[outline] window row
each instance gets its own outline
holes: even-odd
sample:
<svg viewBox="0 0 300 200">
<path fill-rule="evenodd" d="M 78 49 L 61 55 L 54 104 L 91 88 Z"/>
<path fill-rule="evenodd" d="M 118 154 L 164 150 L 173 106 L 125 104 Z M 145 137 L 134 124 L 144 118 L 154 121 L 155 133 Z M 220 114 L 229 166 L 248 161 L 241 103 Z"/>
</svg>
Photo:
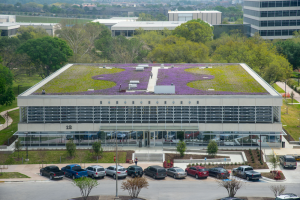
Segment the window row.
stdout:
<svg viewBox="0 0 300 200">
<path fill-rule="evenodd" d="M 299 31 L 300 30 L 292 29 L 290 30 L 260 30 L 259 32 L 261 37 L 262 36 L 292 36 L 295 31 Z"/>
<path fill-rule="evenodd" d="M 296 16 L 300 16 L 300 10 L 288 10 L 272 11 L 258 11 L 246 9 L 244 9 L 244 14 L 245 14 L 258 17 L 285 17 Z"/>
<path fill-rule="evenodd" d="M 295 7 L 300 6 L 300 0 L 293 0 L 289 1 L 260 1 L 262 2 L 256 1 L 244 1 L 244 6 L 257 7 L 263 8 L 276 7 Z"/>
<path fill-rule="evenodd" d="M 260 21 L 253 19 L 252 19 L 245 17 L 244 20 L 244 22 L 260 27 L 264 27 L 285 26 L 300 26 L 300 20 L 272 20 L 264 21 Z"/>
<path fill-rule="evenodd" d="M 22 121 L 27 121 L 27 123 L 167 123 L 244 123 L 271 123 L 273 118 L 272 106 L 262 106 L 258 107 L 252 106 L 96 106 L 80 107 L 72 106 L 64 107 L 28 107 L 27 110 L 26 120 L 22 119 Z"/>
</svg>

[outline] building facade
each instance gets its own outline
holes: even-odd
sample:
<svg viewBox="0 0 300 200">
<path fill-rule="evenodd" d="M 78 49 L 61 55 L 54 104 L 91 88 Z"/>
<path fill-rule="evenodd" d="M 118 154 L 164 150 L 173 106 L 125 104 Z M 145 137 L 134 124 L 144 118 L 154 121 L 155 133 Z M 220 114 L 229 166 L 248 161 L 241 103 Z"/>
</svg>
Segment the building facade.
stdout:
<svg viewBox="0 0 300 200">
<path fill-rule="evenodd" d="M 222 13 L 218 11 L 169 11 L 168 13 L 168 17 L 169 21 L 187 21 L 195 19 L 200 19 L 212 25 L 222 24 Z"/>
<path fill-rule="evenodd" d="M 50 146 L 65 146 L 68 141 L 72 139 L 78 146 L 92 145 L 95 140 L 102 140 L 102 145 L 111 146 L 116 144 L 135 147 L 140 146 L 150 147 L 157 146 L 176 146 L 180 138 L 190 146 L 206 146 L 210 140 L 215 140 L 219 146 L 243 146 L 247 148 L 253 146 L 261 146 L 276 148 L 281 147 L 281 139 L 284 134 L 280 118 L 282 98 L 277 92 L 245 64 L 239 65 L 251 75 L 269 94 L 223 94 L 206 91 L 208 95 L 182 94 L 186 92 L 176 89 L 176 94 L 157 94 L 151 91 L 153 80 L 159 76 L 154 72 L 164 69 L 159 68 L 157 64 L 153 64 L 152 69 L 153 77 L 149 78 L 147 90 L 120 90 L 118 81 L 116 87 L 117 93 L 105 94 L 91 92 L 79 94 L 51 94 L 41 95 L 35 92 L 69 68 L 76 65 L 68 64 L 25 92 L 18 96 L 18 105 L 20 109 L 20 121 L 16 135 L 28 146 L 40 147 L 44 148 Z M 170 66 L 166 70 L 178 70 Z M 156 86 L 160 86 L 158 80 Z M 135 67 L 136 63 L 131 65 Z M 174 82 L 175 86 L 179 84 Z"/>
<path fill-rule="evenodd" d="M 300 0 L 286 0 L 282 1 L 276 0 L 277 1 L 255 0 L 244 0 L 244 13 L 243 18 L 244 20 L 244 24 L 251 24 L 251 33 L 252 37 L 255 33 L 259 33 L 262 38 L 267 39 L 287 39 L 292 38 L 294 32 L 300 30 Z"/>
</svg>

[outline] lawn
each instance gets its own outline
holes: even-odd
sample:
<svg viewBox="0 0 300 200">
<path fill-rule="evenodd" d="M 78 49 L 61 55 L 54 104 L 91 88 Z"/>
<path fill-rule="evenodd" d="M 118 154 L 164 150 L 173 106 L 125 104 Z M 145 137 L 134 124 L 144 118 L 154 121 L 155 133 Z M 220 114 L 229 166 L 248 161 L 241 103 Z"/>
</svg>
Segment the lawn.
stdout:
<svg viewBox="0 0 300 200">
<path fill-rule="evenodd" d="M 1 173 L 0 174 L 0 179 L 6 179 L 21 178 L 31 178 L 27 176 L 18 172 L 3 172 Z"/>
<path fill-rule="evenodd" d="M 41 157 L 45 158 L 44 159 L 44 163 L 51 164 L 59 164 L 60 162 L 60 156 L 61 158 L 61 163 L 95 163 L 97 162 L 97 158 L 94 155 L 92 151 L 88 150 L 78 150 L 76 151 L 76 155 L 74 158 L 70 159 L 67 154 L 67 150 L 54 150 L 44 151 L 43 150 L 39 151 L 28 151 L 29 162 L 26 162 L 26 164 L 40 164 L 41 162 Z M 104 153 L 103 151 L 103 157 L 99 157 L 98 160 L 99 163 L 114 163 L 114 160 L 115 152 L 109 152 L 105 151 Z M 22 160 L 20 158 L 18 161 L 18 152 L 14 152 L 13 154 L 7 156 L 5 163 L 6 164 L 10 165 L 15 164 L 22 164 Z M 125 163 L 126 161 L 126 152 L 119 151 L 119 162 L 121 163 Z M 25 150 L 21 151 L 19 157 L 21 158 L 25 158 L 26 154 Z M 80 162 L 80 157 L 79 159 L 80 153 L 77 152 L 82 152 L 82 159 Z M 46 154 L 41 154 L 41 151 Z"/>
<path fill-rule="evenodd" d="M 184 71 L 189 72 L 195 74 L 202 74 L 211 75 L 215 78 L 204 80 L 205 79 L 189 82 L 187 85 L 192 88 L 198 89 L 199 90 L 203 90 L 214 89 L 214 91 L 234 92 L 253 93 L 267 93 L 267 91 L 250 75 L 239 65 L 229 65 L 225 66 L 214 66 L 211 68 L 206 68 L 202 69 L 196 68 L 189 68 Z"/>
<path fill-rule="evenodd" d="M 294 140 L 298 141 L 300 136 L 300 127 L 298 127 L 300 124 L 300 120 L 297 119 L 300 119 L 300 104 L 293 104 L 295 105 L 289 104 L 288 109 L 288 114 L 286 114 L 286 107 L 283 103 L 283 105 L 281 108 L 281 120 L 283 125 L 287 125 L 283 127 L 293 138 Z M 291 102 L 291 99 L 288 99 L 288 102 Z"/>
<path fill-rule="evenodd" d="M 69 19 L 75 20 L 74 19 L 79 23 L 85 23 L 90 22 L 93 20 L 91 19 L 86 19 L 74 18 L 70 18 L 52 17 L 34 16 L 16 16 L 16 21 L 19 22 L 24 22 L 41 23 L 58 23 L 62 20 Z"/>
<path fill-rule="evenodd" d="M 279 93 L 284 93 L 286 92 L 275 83 L 271 86 Z"/>
<path fill-rule="evenodd" d="M 0 131 L 0 145 L 4 145 L 2 144 L 9 139 L 18 129 L 19 117 L 19 109 L 12 111 L 8 113 L 11 118 L 13 119 L 13 123 L 6 129 Z"/>
<path fill-rule="evenodd" d="M 5 119 L 1 116 L 0 117 L 0 124 L 4 124 L 5 123 Z"/>
<path fill-rule="evenodd" d="M 116 83 L 111 81 L 99 80 L 92 79 L 93 76 L 104 74 L 111 74 L 121 72 L 125 69 L 112 68 L 114 69 L 104 69 L 97 66 L 84 66 L 76 65 L 71 67 L 49 82 L 41 88 L 34 92 L 38 93 L 42 93 L 42 89 L 45 89 L 46 93 L 66 93 L 81 92 L 85 92 L 89 89 L 100 90 L 110 88 L 116 86 Z"/>
</svg>

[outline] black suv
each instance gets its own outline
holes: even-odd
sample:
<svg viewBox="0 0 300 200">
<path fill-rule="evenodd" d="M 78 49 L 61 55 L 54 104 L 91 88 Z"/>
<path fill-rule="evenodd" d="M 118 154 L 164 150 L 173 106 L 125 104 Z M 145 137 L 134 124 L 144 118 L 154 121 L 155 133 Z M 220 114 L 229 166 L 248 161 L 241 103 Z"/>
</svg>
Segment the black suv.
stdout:
<svg viewBox="0 0 300 200">
<path fill-rule="evenodd" d="M 145 175 L 147 175 L 153 177 L 154 179 L 158 178 L 162 178 L 163 179 L 167 176 L 167 172 L 166 169 L 160 166 L 151 166 L 147 167 L 144 171 Z"/>
<path fill-rule="evenodd" d="M 127 175 L 131 176 L 132 178 L 137 177 L 142 177 L 143 175 L 143 170 L 140 166 L 132 165 L 131 167 L 130 165 L 127 169 Z"/>
</svg>

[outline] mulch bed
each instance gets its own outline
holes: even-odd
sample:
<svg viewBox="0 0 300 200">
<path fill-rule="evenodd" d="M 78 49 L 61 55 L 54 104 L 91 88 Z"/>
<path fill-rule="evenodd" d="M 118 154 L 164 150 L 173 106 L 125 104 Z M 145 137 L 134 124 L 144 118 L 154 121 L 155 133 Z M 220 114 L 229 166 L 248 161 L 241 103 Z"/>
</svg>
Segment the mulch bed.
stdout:
<svg viewBox="0 0 300 200">
<path fill-rule="evenodd" d="M 190 154 L 185 154 L 184 157 L 180 157 L 180 155 L 179 154 L 165 153 L 165 159 L 166 161 L 170 160 L 172 163 L 174 160 L 175 159 L 190 159 L 192 156 L 192 159 L 204 159 L 206 157 L 207 159 L 216 158 L 231 158 L 228 156 L 219 156 L 211 157 L 207 155 Z M 209 160 L 206 161 L 209 162 Z"/>
<path fill-rule="evenodd" d="M 108 196 L 92 196 L 88 197 L 88 199 L 86 200 L 114 200 L 115 196 L 111 195 L 106 195 Z M 119 196 L 119 199 L 122 200 L 130 200 L 133 199 L 129 196 Z M 79 197 L 70 199 L 68 200 L 84 200 L 84 198 L 82 197 Z M 136 198 L 133 200 L 144 200 L 146 199 L 140 198 Z"/>
<path fill-rule="evenodd" d="M 275 180 L 273 174 L 268 172 L 264 173 L 261 173 L 261 175 L 267 178 Z M 284 175 L 281 171 L 279 172 L 281 176 L 281 179 L 279 180 L 285 180 L 285 176 Z"/>
<path fill-rule="evenodd" d="M 274 200 L 274 196 L 273 198 L 271 197 L 251 197 L 251 199 L 258 198 L 256 199 L 269 200 Z M 248 197 L 235 197 L 237 198 L 245 200 L 248 200 Z M 219 198 L 218 200 L 220 200 Z"/>
</svg>

